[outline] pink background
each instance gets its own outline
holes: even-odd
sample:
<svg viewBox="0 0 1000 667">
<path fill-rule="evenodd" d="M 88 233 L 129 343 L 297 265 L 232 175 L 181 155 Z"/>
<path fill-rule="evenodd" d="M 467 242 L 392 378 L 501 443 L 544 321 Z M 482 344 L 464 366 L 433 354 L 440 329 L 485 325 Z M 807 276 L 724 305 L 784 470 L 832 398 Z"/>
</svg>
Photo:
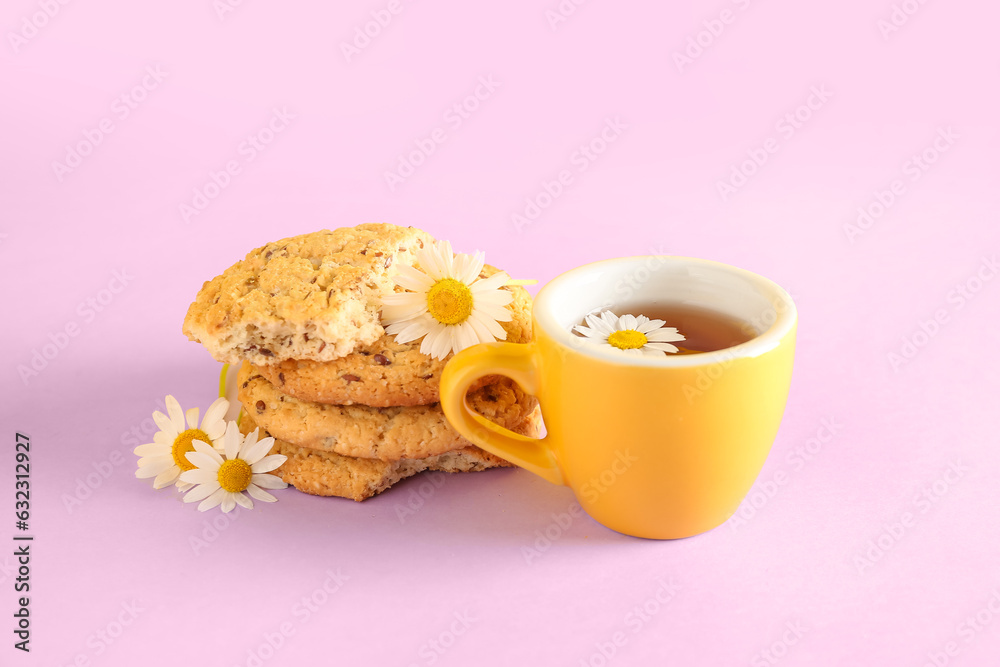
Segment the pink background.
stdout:
<svg viewBox="0 0 1000 667">
<path fill-rule="evenodd" d="M 552 27 L 550 2 L 242 2 L 220 15 L 221 2 L 9 1 L 0 12 L 0 137 L 0 261 L 6 288 L 0 558 L 2 664 L 85 665 L 514 664 L 866 665 L 993 664 L 1000 653 L 1000 481 L 997 328 L 1000 321 L 998 198 L 998 5 L 985 2 L 757 2 L 585 2 Z M 279 502 L 225 522 L 133 477 L 132 429 L 151 439 L 150 415 L 167 392 L 204 409 L 213 398 L 219 365 L 180 332 L 182 317 L 201 284 L 259 245 L 285 236 L 370 221 L 417 225 L 520 276 L 547 281 L 567 269 L 602 258 L 653 252 L 710 258 L 762 273 L 791 291 L 800 311 L 798 358 L 785 420 L 754 492 L 730 523 L 691 539 L 663 542 L 625 538 L 582 516 L 563 529 L 571 493 L 520 470 L 416 477 L 363 504 L 281 491 Z M 13 650 L 14 430 L 32 440 L 32 653 Z M 390 6 L 399 12 L 349 62 L 340 47 Z M 432 135 L 439 140 L 412 173 L 390 190 L 384 174 Z M 213 175 L 223 184 L 197 215 L 182 216 Z M 611 120 L 617 128 L 591 161 L 580 152 Z M 24 380 L 18 370 L 55 340 L 45 368 Z M 545 207 L 519 230 L 512 220 L 532 199 Z M 566 169 L 567 184 L 554 200 L 538 195 Z M 274 109 L 295 116 L 269 136 Z M 242 143 L 261 133 L 262 151 Z M 860 206 L 874 215 L 856 228 Z"/>
</svg>

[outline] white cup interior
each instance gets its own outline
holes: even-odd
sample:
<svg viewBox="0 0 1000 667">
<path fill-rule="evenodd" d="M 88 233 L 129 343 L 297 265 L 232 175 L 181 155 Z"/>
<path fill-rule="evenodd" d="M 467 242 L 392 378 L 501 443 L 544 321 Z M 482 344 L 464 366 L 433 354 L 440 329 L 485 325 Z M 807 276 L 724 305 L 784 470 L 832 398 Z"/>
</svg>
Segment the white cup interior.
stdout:
<svg viewBox="0 0 1000 667">
<path fill-rule="evenodd" d="M 639 365 L 689 366 L 716 362 L 735 357 L 753 357 L 773 349 L 796 322 L 796 310 L 790 295 L 774 282 L 748 271 L 713 261 L 675 256 L 640 256 L 605 260 L 577 268 L 559 276 L 544 286 L 535 299 L 533 311 L 537 322 L 553 339 L 582 353 L 615 362 Z M 623 354 L 610 346 L 588 343 L 571 330 L 589 313 L 610 309 L 618 316 L 635 311 L 629 309 L 650 304 L 678 304 L 711 310 L 741 321 L 754 337 L 744 343 L 720 350 L 690 355 L 666 355 L 662 357 Z"/>
</svg>

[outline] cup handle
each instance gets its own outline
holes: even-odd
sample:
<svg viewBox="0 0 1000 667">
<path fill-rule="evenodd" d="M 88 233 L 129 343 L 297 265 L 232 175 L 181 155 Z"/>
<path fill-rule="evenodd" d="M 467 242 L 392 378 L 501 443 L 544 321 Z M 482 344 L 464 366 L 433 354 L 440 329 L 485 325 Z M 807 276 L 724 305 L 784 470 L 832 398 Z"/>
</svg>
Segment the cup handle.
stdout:
<svg viewBox="0 0 1000 667">
<path fill-rule="evenodd" d="M 456 354 L 446 366 L 442 374 L 440 387 L 441 405 L 448 420 L 463 437 L 485 450 L 532 472 L 557 485 L 566 485 L 549 440 L 550 436 L 541 439 L 524 436 L 497 425 L 470 409 L 465 397 L 470 387 L 477 379 L 487 375 L 504 375 L 518 383 L 528 393 L 537 396 L 540 375 L 538 350 L 534 343 L 520 344 L 496 342 L 474 345 Z"/>
</svg>

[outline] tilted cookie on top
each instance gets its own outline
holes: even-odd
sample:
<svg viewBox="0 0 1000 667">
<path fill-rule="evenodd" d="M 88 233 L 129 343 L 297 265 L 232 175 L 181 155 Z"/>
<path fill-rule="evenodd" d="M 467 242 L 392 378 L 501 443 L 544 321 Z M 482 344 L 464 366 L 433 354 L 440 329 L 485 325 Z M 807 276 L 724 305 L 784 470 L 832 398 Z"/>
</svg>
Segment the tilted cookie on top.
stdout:
<svg viewBox="0 0 1000 667">
<path fill-rule="evenodd" d="M 202 343 L 218 361 L 236 364 L 244 360 L 263 366 L 289 359 L 305 359 L 324 362 L 340 358 L 362 345 L 371 345 L 385 333 L 380 320 L 380 295 L 393 292 L 395 284 L 391 276 L 393 264 L 413 265 L 416 252 L 434 241 L 430 235 L 418 229 L 387 224 L 364 224 L 353 227 L 310 233 L 273 242 L 256 249 L 214 279 L 205 283 L 187 312 L 182 330 L 191 340 Z"/>
</svg>

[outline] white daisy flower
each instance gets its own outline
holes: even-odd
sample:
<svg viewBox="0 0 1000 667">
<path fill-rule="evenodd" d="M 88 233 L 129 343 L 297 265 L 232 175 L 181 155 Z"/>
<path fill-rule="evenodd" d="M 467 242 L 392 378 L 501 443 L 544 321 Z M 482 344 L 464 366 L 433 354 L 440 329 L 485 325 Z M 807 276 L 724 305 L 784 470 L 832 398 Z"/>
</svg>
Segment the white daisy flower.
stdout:
<svg viewBox="0 0 1000 667">
<path fill-rule="evenodd" d="M 284 463 L 288 458 L 283 455 L 267 455 L 274 443 L 274 437 L 268 437 L 258 441 L 258 428 L 244 438 L 235 423 L 229 421 L 223 438 L 224 456 L 203 441 L 194 441 L 194 450 L 186 455 L 193 468 L 181 474 L 181 480 L 195 486 L 183 497 L 185 503 L 201 501 L 198 507 L 199 511 L 205 511 L 221 504 L 222 512 L 229 513 L 237 504 L 251 510 L 254 502 L 242 493 L 247 492 L 252 498 L 265 502 L 276 502 L 276 498 L 263 489 L 283 489 L 288 485 L 275 475 L 269 473 Z"/>
<path fill-rule="evenodd" d="M 136 447 L 133 452 L 140 457 L 135 475 L 139 478 L 154 478 L 153 487 L 158 490 L 175 482 L 180 491 L 187 491 L 191 485 L 178 480 L 180 474 L 195 467 L 184 456 L 194 450 L 193 441 L 199 440 L 221 448 L 221 440 L 226 430 L 226 424 L 223 418 L 229 408 L 229 402 L 224 398 L 216 399 L 207 410 L 199 426 L 198 422 L 199 408 L 191 408 L 185 413 L 178 402 L 171 394 L 165 400 L 168 416 L 157 410 L 151 416 L 160 430 L 154 434 L 153 442 Z"/>
<path fill-rule="evenodd" d="M 382 295 L 382 321 L 388 334 L 394 334 L 398 342 L 405 343 L 424 337 L 419 351 L 438 359 L 476 344 L 506 339 L 506 332 L 498 323 L 512 320 L 512 315 L 506 306 L 513 300 L 513 294 L 500 288 L 511 280 L 503 271 L 482 280 L 479 275 L 484 265 L 485 255 L 477 251 L 474 255 L 453 254 L 449 241 L 440 241 L 417 251 L 416 257 L 421 269 L 401 264 L 394 278 L 396 284 L 410 291 Z"/>
<path fill-rule="evenodd" d="M 676 353 L 680 350 L 669 342 L 686 340 L 675 327 L 665 327 L 665 320 L 651 320 L 643 315 L 635 316 L 628 314 L 619 317 L 610 311 L 603 311 L 600 315 L 592 314 L 585 316 L 586 325 L 575 325 L 574 330 L 593 342 L 608 345 L 634 355 L 653 356 L 663 356 L 667 353 Z"/>
</svg>

